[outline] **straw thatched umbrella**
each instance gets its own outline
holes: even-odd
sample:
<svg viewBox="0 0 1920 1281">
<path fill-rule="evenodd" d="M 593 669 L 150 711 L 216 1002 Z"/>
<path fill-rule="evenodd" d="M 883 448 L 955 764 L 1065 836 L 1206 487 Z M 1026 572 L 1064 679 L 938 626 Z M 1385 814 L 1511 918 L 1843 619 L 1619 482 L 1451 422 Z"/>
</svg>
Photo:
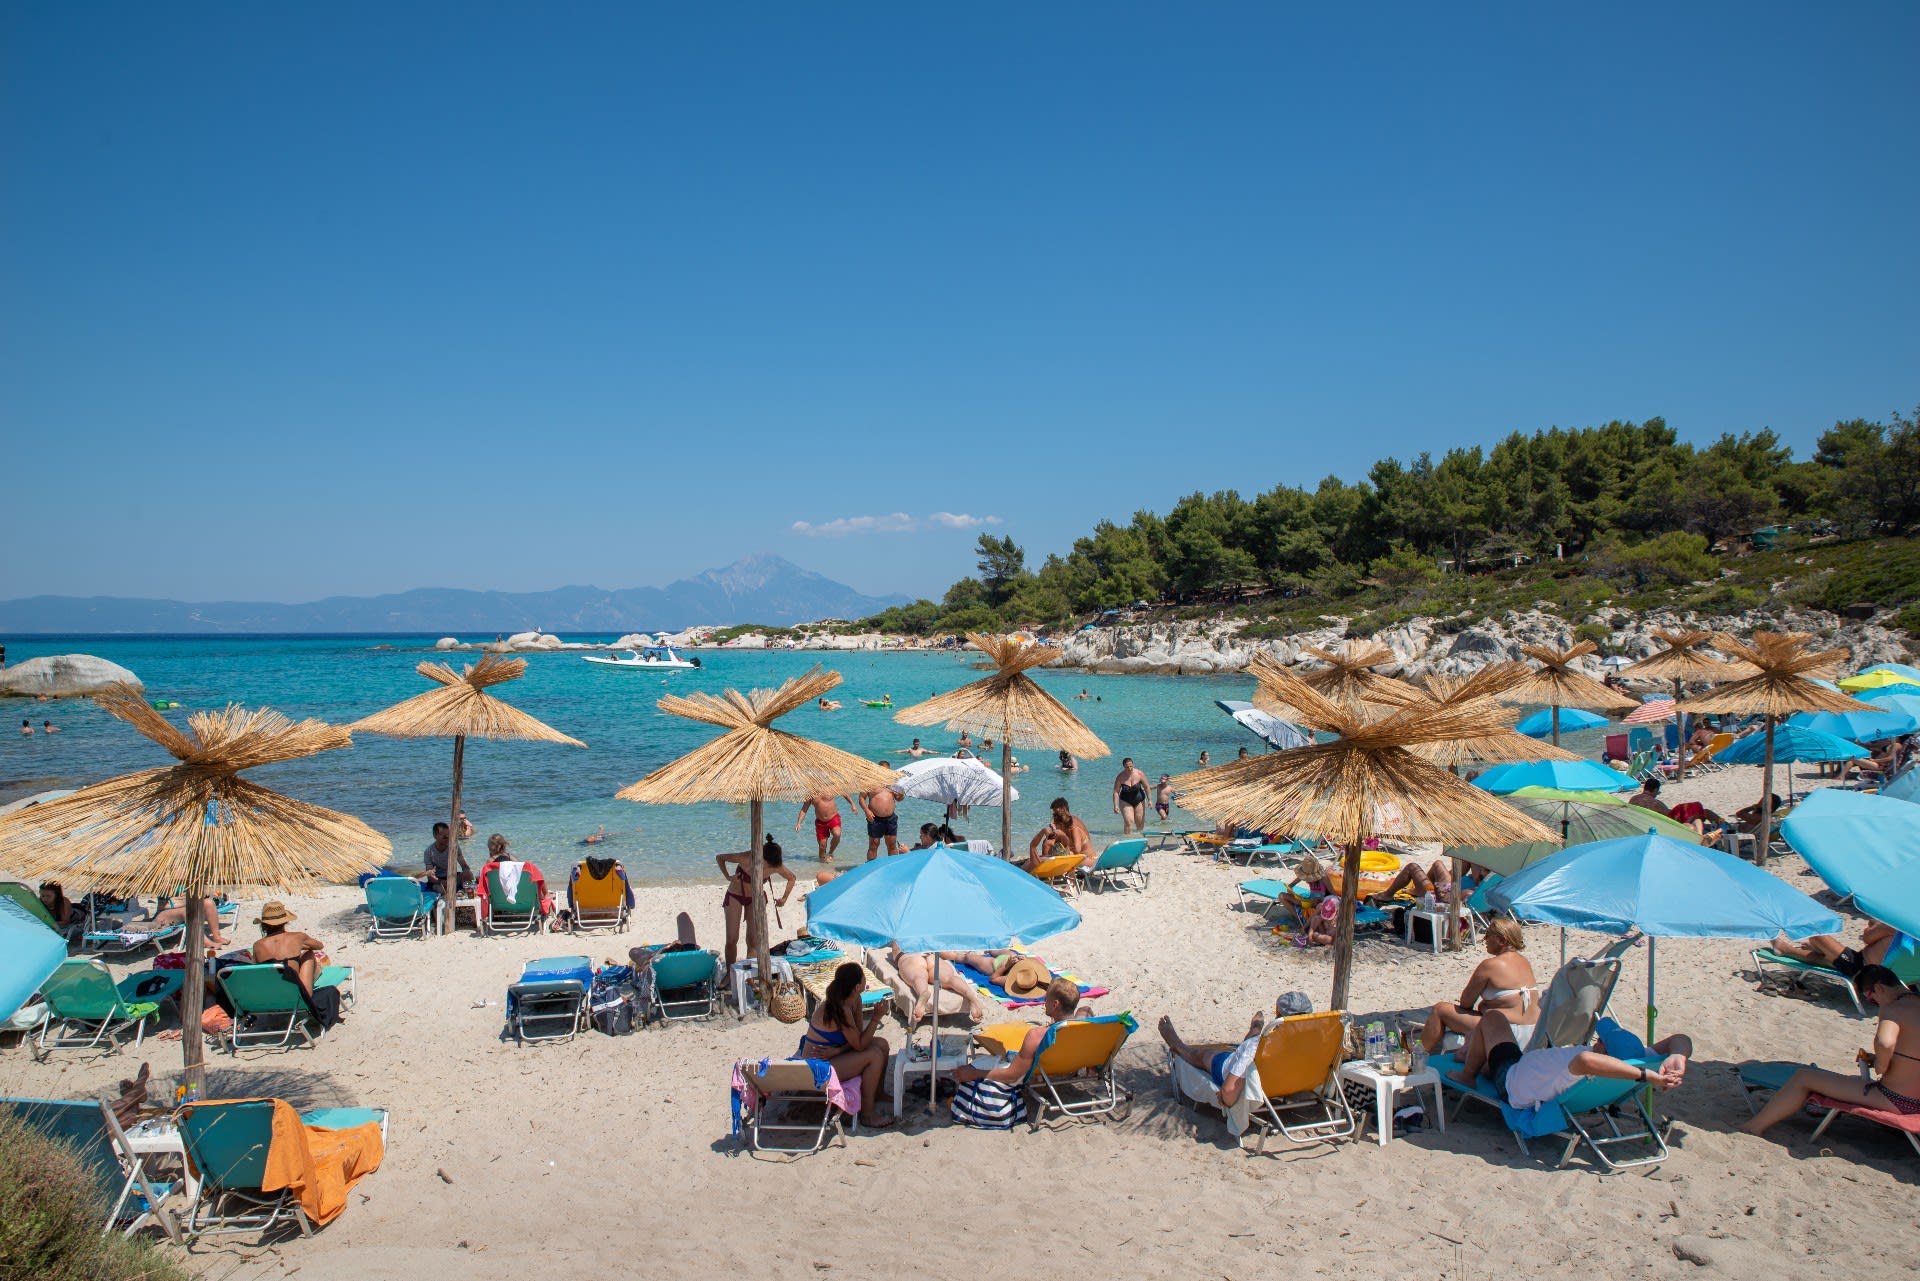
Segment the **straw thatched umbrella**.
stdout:
<svg viewBox="0 0 1920 1281">
<path fill-rule="evenodd" d="M 969 634 L 969 641 L 993 660 L 998 670 L 993 675 L 895 713 L 896 722 L 921 726 L 943 723 L 948 730 L 999 737 L 1002 745 L 1001 774 L 1003 779 L 1001 853 L 1011 853 L 1011 753 L 1014 746 L 1064 750 L 1079 757 L 1094 758 L 1110 755 L 1110 749 L 1061 703 L 1046 692 L 1025 673 L 1063 655 L 1061 649 L 1012 637 Z"/>
<path fill-rule="evenodd" d="M 1754 667 L 1755 675 L 1714 688 L 1678 706 L 1684 712 L 1759 714 L 1764 718 L 1765 747 L 1760 820 L 1755 853 L 1756 865 L 1765 866 L 1772 830 L 1772 799 L 1775 724 L 1782 717 L 1804 711 L 1848 711 L 1871 710 L 1872 705 L 1818 684 L 1814 678 L 1836 673 L 1849 658 L 1844 650 L 1815 651 L 1809 648 L 1810 635 L 1803 633 L 1755 633 L 1748 644 L 1722 632 L 1714 635 L 1712 647 Z"/>
<path fill-rule="evenodd" d="M 1597 646 L 1591 641 L 1582 641 L 1565 650 L 1545 645 L 1521 645 L 1521 651 L 1541 664 L 1526 680 L 1514 686 L 1506 696 L 1512 701 L 1546 703 L 1551 707 L 1551 742 L 1558 747 L 1560 708 L 1564 706 L 1600 710 L 1632 709 L 1636 701 L 1572 669 L 1571 665 L 1576 659 L 1597 652 Z"/>
<path fill-rule="evenodd" d="M 816 667 L 772 690 L 665 696 L 655 704 L 664 712 L 724 728 L 728 732 L 615 793 L 619 799 L 658 804 L 726 803 L 748 805 L 750 872 L 754 889 L 750 909 L 758 982 L 763 988 L 771 976 L 764 899 L 760 892 L 765 801 L 802 801 L 819 794 L 873 791 L 895 781 L 896 771 L 834 747 L 771 728 L 775 719 L 814 701 L 841 683 L 842 675 Z"/>
<path fill-rule="evenodd" d="M 403 738 L 452 738 L 454 743 L 447 880 L 443 886 L 445 932 L 453 932 L 459 881 L 459 844 L 464 748 L 466 738 L 551 742 L 586 747 L 584 743 L 554 729 L 486 692 L 491 687 L 522 676 L 527 666 L 525 659 L 489 656 L 457 673 L 446 663 L 421 662 L 415 670 L 434 683 L 437 687 L 350 724 L 349 730 Z"/>
<path fill-rule="evenodd" d="M 1671 681 L 1676 708 L 1684 696 L 1686 682 L 1718 683 L 1754 673 L 1745 664 L 1735 665 L 1715 657 L 1702 648 L 1712 637 L 1712 632 L 1696 630 L 1676 631 L 1655 628 L 1652 635 L 1666 647 L 1660 652 L 1627 667 L 1618 674 L 1622 679 Z M 1683 749 L 1679 752 L 1678 780 L 1686 777 L 1688 731 L 1683 713 L 1676 730 Z"/>
<path fill-rule="evenodd" d="M 1491 844 L 1551 838 L 1552 833 L 1536 821 L 1414 753 L 1417 746 L 1446 740 L 1487 736 L 1504 727 L 1503 714 L 1488 701 L 1514 679 L 1514 673 L 1496 670 L 1479 673 L 1448 700 L 1419 702 L 1369 722 L 1283 671 L 1263 673 L 1262 680 L 1308 727 L 1338 735 L 1333 741 L 1223 764 L 1178 778 L 1183 806 L 1209 817 L 1272 831 L 1318 834 L 1344 849 L 1341 904 L 1336 922 L 1332 1008 L 1346 1008 L 1352 959 L 1354 910 L 1364 841 L 1386 827 L 1389 814 L 1409 839 L 1455 844 Z"/>
<path fill-rule="evenodd" d="M 17 812 L 0 822 L 0 862 L 24 876 L 70 879 L 122 894 L 185 895 L 188 977 L 180 997 L 186 1088 L 198 1095 L 204 1046 L 200 1029 L 203 1006 L 203 899 L 216 892 L 243 886 L 290 892 L 307 891 L 318 881 L 342 881 L 382 865 L 392 852 L 389 840 L 357 819 L 286 797 L 239 776 L 243 770 L 351 746 L 348 730 L 313 720 L 296 723 L 268 709 L 194 713 L 184 733 L 151 708 L 133 686 L 121 686 L 96 696 L 100 706 L 164 748 L 178 764 L 118 777 Z"/>
<path fill-rule="evenodd" d="M 1303 645 L 1303 652 L 1328 664 L 1325 668 L 1293 673 L 1304 685 L 1331 701 L 1357 712 L 1373 712 L 1407 706 L 1419 702 L 1422 696 L 1416 688 L 1406 682 L 1377 673 L 1371 668 L 1399 661 L 1392 650 L 1379 642 L 1349 639 L 1336 651 Z M 1270 689 L 1262 687 L 1254 697 L 1255 706 L 1285 716 L 1292 710 Z M 1288 671 L 1275 657 L 1264 653 L 1256 653 L 1249 662 L 1249 672 L 1257 677 L 1267 671 Z"/>
</svg>

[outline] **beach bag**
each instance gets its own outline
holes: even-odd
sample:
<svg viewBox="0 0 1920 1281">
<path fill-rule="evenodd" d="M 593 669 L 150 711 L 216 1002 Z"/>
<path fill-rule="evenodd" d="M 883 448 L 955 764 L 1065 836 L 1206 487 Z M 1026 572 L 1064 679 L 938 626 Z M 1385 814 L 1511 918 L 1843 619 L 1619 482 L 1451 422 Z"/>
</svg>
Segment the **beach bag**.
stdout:
<svg viewBox="0 0 1920 1281">
<path fill-rule="evenodd" d="M 799 1023 L 807 1017 L 804 988 L 797 982 L 789 979 L 776 979 L 771 986 L 771 993 L 768 1004 L 769 1013 L 780 1022 L 788 1024 Z"/>
<path fill-rule="evenodd" d="M 634 1009 L 631 1001 L 623 996 L 618 1001 L 594 1010 L 592 1016 L 594 1025 L 601 1033 L 611 1036 L 624 1036 L 632 1033 L 634 1026 Z"/>
<path fill-rule="evenodd" d="M 204 1010 L 201 1021 L 203 1032 L 217 1036 L 226 1032 L 232 1025 L 232 1018 L 227 1010 L 216 1004 Z"/>
<path fill-rule="evenodd" d="M 957 1088 L 951 1106 L 952 1117 L 956 1122 L 975 1128 L 994 1130 L 1009 1130 L 1027 1120 L 1027 1105 L 1024 1085 L 995 1082 L 984 1080 L 962 1082 Z"/>
</svg>

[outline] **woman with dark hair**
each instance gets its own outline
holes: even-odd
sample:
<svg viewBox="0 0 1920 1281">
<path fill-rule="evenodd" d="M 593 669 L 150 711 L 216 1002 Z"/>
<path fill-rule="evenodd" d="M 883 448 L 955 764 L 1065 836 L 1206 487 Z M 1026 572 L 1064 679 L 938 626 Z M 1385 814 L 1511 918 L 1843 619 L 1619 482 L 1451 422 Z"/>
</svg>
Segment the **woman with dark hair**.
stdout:
<svg viewBox="0 0 1920 1281">
<path fill-rule="evenodd" d="M 842 1083 L 857 1075 L 861 1085 L 859 1122 L 876 1129 L 893 1123 L 878 1111 L 880 1087 L 889 1056 L 889 1045 L 874 1031 L 888 1009 L 884 1002 L 875 1005 L 871 1014 L 862 1018 L 861 998 L 866 986 L 866 973 L 858 963 L 848 962 L 837 967 L 824 998 L 817 1004 L 795 1053 L 795 1057 L 831 1062 Z"/>
<path fill-rule="evenodd" d="M 1888 967 L 1867 964 L 1852 980 L 1857 994 L 1877 1006 L 1879 1017 L 1871 1049 L 1856 1052 L 1856 1062 L 1869 1068 L 1872 1075 L 1843 1074 L 1810 1067 L 1799 1068 L 1752 1119 L 1740 1128 L 1755 1136 L 1800 1111 L 1812 1094 L 1906 1115 L 1920 1114 L 1920 995 L 1907 987 Z"/>
<path fill-rule="evenodd" d="M 745 851 L 716 856 L 716 864 L 729 883 L 723 903 L 726 927 L 725 962 L 730 968 L 737 959 L 743 920 L 747 923 L 748 951 L 757 951 L 758 941 L 751 928 L 750 908 L 755 894 L 777 874 L 785 879 L 785 890 L 775 902 L 775 907 L 784 906 L 792 894 L 797 877 L 783 866 L 783 848 L 770 837 L 766 837 L 762 851 L 763 867 L 759 885 L 755 885 L 751 873 L 751 852 Z"/>
</svg>

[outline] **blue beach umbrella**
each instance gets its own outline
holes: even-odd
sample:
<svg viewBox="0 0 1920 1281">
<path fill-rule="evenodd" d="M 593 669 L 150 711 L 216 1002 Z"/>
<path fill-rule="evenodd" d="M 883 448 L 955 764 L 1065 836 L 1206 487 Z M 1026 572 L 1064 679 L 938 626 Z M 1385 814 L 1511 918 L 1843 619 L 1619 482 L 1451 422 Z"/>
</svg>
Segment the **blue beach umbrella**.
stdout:
<svg viewBox="0 0 1920 1281">
<path fill-rule="evenodd" d="M 1649 937 L 1648 1040 L 1652 1042 L 1657 1018 L 1653 937 L 1680 937 L 1771 939 L 1780 933 L 1794 939 L 1840 931 L 1840 917 L 1771 874 L 1713 848 L 1651 834 L 1578 845 L 1508 876 L 1487 895 L 1493 904 L 1523 919 L 1618 935 L 1637 928 Z"/>
<path fill-rule="evenodd" d="M 933 984 L 938 989 L 939 952 L 1006 947 L 1016 938 L 1029 943 L 1076 927 L 1082 917 L 1053 889 L 1015 864 L 957 849 L 941 846 L 866 862 L 814 891 L 807 901 L 809 933 L 837 942 L 877 948 L 896 942 L 903 951 L 935 953 Z M 933 1005 L 934 1072 L 929 1101 L 937 1095 L 938 999 Z"/>
<path fill-rule="evenodd" d="M 1833 734 L 1796 725 L 1790 721 L 1774 729 L 1774 760 L 1791 762 L 1827 762 L 1867 758 L 1872 754 L 1853 742 Z M 1722 763 L 1761 764 L 1765 757 L 1766 745 L 1764 733 L 1752 733 L 1741 738 L 1715 754 L 1714 759 Z"/>
<path fill-rule="evenodd" d="M 1854 693 L 1854 697 L 1870 704 L 1874 709 L 1901 713 L 1920 719 L 1920 685 L 1894 685 L 1875 690 Z"/>
<path fill-rule="evenodd" d="M 1911 765 L 1880 789 L 1879 796 L 1913 803 L 1920 805 L 1920 765 Z"/>
<path fill-rule="evenodd" d="M 1781 834 L 1836 893 L 1853 899 L 1863 911 L 1913 937 L 1920 937 L 1920 806 L 1887 797 L 1829 788 L 1814 792 L 1782 821 Z"/>
<path fill-rule="evenodd" d="M 1474 780 L 1474 785 L 1486 791 L 1503 795 L 1530 786 L 1549 787 L 1564 791 L 1632 791 L 1639 785 L 1624 773 L 1585 760 L 1516 762 L 1491 768 Z"/>
<path fill-rule="evenodd" d="M 1821 731 L 1857 742 L 1876 741 L 1909 733 L 1920 727 L 1920 720 L 1899 711 L 1863 711 L 1837 712 L 1802 712 L 1789 717 L 1783 724 Z"/>
<path fill-rule="evenodd" d="M 1596 728 L 1608 724 L 1607 718 L 1576 708 L 1561 708 L 1559 715 L 1559 727 L 1562 732 L 1568 732 Z M 1549 736 L 1553 729 L 1551 708 L 1537 712 L 1519 721 L 1514 727 L 1517 732 L 1533 738 L 1544 738 Z"/>
<path fill-rule="evenodd" d="M 65 959 L 67 951 L 64 938 L 37 919 L 23 907 L 9 898 L 0 897 L 0 1020 L 11 1018 Z"/>
</svg>

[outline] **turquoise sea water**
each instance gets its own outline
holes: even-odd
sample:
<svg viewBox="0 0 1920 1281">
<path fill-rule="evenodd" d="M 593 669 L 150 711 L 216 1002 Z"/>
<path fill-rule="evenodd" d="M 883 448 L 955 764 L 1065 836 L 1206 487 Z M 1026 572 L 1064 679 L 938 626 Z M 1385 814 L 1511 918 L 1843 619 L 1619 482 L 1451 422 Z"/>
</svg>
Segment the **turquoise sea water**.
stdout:
<svg viewBox="0 0 1920 1281">
<path fill-rule="evenodd" d="M 745 807 L 640 805 L 615 799 L 615 791 L 713 737 L 715 729 L 661 713 L 653 705 L 662 693 L 770 687 L 819 663 L 844 675 L 842 711 L 799 710 L 782 719 L 781 727 L 896 766 L 916 734 L 927 747 L 951 752 L 955 739 L 939 727 L 911 728 L 858 701 L 890 693 L 899 708 L 980 678 L 975 654 L 701 651 L 702 670 L 670 674 L 603 670 L 574 652 L 530 654 L 527 675 L 495 691 L 535 717 L 587 743 L 588 749 L 525 743 L 468 742 L 463 803 L 481 837 L 500 831 L 519 855 L 554 870 L 586 852 L 579 840 L 603 824 L 611 836 L 603 848 L 621 858 L 637 881 L 673 881 L 710 875 L 713 854 L 745 847 Z M 230 702 L 271 707 L 291 717 L 348 722 L 429 688 L 412 668 L 430 654 L 430 638 L 275 637 L 8 637 L 7 660 L 85 651 L 121 664 L 141 676 L 151 699 L 179 701 L 170 719 Z M 1042 671 L 1036 679 L 1070 706 L 1115 752 L 1062 775 L 1051 752 L 1018 752 L 1032 770 L 1018 776 L 1013 828 L 1020 842 L 1040 826 L 1053 796 L 1068 796 L 1097 839 L 1119 834 L 1110 792 L 1121 756 L 1132 755 L 1150 778 L 1193 768 L 1203 748 L 1218 762 L 1264 746 L 1215 708 L 1214 699 L 1251 697 L 1246 677 L 1111 676 Z M 260 782 L 302 799 L 354 814 L 391 838 L 401 865 L 415 865 L 448 805 L 452 744 L 446 740 L 395 740 L 365 734 L 349 749 L 251 772 Z M 42 703 L 10 698 L 0 710 L 61 726 L 59 736 L 0 734 L 0 802 L 48 788 L 77 786 L 168 762 L 160 748 L 82 699 Z M 814 851 L 811 829 L 791 832 L 798 806 L 769 805 L 768 830 L 808 867 Z M 920 822 L 940 818 L 938 805 L 909 801 L 901 806 L 903 845 Z M 864 855 L 864 831 L 843 805 L 847 828 L 839 860 Z M 975 808 L 967 834 L 998 838 L 998 811 Z M 1576 751 L 1598 754 L 1603 736 L 1597 731 L 1562 737 Z M 445 654 L 457 667 L 477 654 Z"/>
</svg>

